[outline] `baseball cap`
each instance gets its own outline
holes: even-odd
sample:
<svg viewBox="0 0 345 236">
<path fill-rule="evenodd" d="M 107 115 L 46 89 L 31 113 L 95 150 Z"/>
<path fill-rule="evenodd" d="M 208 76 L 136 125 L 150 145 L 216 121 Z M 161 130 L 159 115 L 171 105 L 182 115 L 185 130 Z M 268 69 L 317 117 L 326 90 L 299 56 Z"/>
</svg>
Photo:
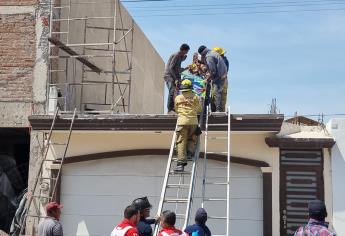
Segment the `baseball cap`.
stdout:
<svg viewBox="0 0 345 236">
<path fill-rule="evenodd" d="M 51 202 L 47 203 L 45 207 L 46 209 L 46 211 L 50 211 L 54 209 L 59 209 L 63 208 L 63 205 L 59 204 L 56 202 Z"/>
</svg>

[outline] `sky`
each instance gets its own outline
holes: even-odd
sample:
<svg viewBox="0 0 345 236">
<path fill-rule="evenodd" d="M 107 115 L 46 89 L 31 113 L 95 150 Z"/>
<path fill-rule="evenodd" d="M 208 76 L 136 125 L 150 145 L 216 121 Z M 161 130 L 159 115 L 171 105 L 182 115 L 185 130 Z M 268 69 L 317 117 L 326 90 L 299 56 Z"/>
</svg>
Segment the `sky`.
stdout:
<svg viewBox="0 0 345 236">
<path fill-rule="evenodd" d="M 192 47 L 185 65 L 191 62 L 193 52 L 197 51 L 198 47 L 203 44 L 211 48 L 218 46 L 223 47 L 230 62 L 228 102 L 232 113 L 268 113 L 271 100 L 276 97 L 279 111 L 287 116 L 291 116 L 296 112 L 301 115 L 320 114 L 345 114 L 345 1 L 317 0 L 275 0 L 178 0 L 135 2 L 128 2 L 133 0 L 127 0 L 124 4 L 166 63 L 171 53 L 176 52 L 182 43 L 187 43 Z"/>
</svg>

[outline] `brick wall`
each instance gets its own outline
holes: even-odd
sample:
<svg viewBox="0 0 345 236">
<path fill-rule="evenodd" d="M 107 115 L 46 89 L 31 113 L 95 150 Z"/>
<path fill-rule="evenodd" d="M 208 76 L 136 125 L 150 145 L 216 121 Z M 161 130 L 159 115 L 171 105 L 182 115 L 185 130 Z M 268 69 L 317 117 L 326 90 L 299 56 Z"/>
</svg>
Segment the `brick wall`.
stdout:
<svg viewBox="0 0 345 236">
<path fill-rule="evenodd" d="M 0 0 L 0 6 L 18 6 L 33 5 L 37 3 L 37 0 Z"/>
<path fill-rule="evenodd" d="M 36 41 L 35 34 L 35 16 L 30 14 L 17 14 L 15 15 L 0 15 L 0 101 L 19 101 L 28 102 L 32 100 L 32 92 L 33 70 L 35 59 Z M 18 1 L 12 0 L 7 2 L 25 3 L 36 2 L 32 0 L 22 0 Z M 1 1 L 0 5 L 4 3 Z"/>
</svg>

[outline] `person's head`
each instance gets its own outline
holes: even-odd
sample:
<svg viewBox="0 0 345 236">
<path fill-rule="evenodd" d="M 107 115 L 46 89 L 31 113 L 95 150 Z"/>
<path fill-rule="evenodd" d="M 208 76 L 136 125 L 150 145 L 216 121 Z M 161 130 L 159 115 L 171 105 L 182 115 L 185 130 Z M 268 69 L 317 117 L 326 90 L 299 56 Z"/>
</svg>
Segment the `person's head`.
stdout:
<svg viewBox="0 0 345 236">
<path fill-rule="evenodd" d="M 180 54 L 184 56 L 187 55 L 190 49 L 189 45 L 184 43 L 184 45 L 183 43 L 180 47 Z"/>
<path fill-rule="evenodd" d="M 324 202 L 319 200 L 313 200 L 309 202 L 308 207 L 309 213 L 309 217 L 315 220 L 322 221 L 324 221 L 327 216 L 327 212 L 326 207 Z"/>
<path fill-rule="evenodd" d="M 180 91 L 183 92 L 187 92 L 192 91 L 193 87 L 192 82 L 190 80 L 186 79 L 181 82 Z"/>
<path fill-rule="evenodd" d="M 63 208 L 63 206 L 55 202 L 50 202 L 48 203 L 47 203 L 45 207 L 47 215 L 48 216 L 55 218 L 57 220 L 59 220 L 61 215 L 61 208 Z"/>
<path fill-rule="evenodd" d="M 133 205 L 129 205 L 131 206 L 127 206 L 124 211 L 124 218 L 128 220 L 133 224 L 136 225 L 140 220 L 140 213 L 139 209 L 135 206 Z"/>
<path fill-rule="evenodd" d="M 202 56 L 206 54 L 207 50 L 206 51 L 207 47 L 205 45 L 201 45 L 198 49 L 198 53 Z"/>
<path fill-rule="evenodd" d="M 196 223 L 201 225 L 205 225 L 205 224 L 207 220 L 207 213 L 204 208 L 199 208 L 196 213 L 195 216 L 195 221 Z"/>
<path fill-rule="evenodd" d="M 147 197 L 140 197 L 142 198 L 138 198 L 133 201 L 132 204 L 133 205 L 138 209 L 139 209 L 141 217 L 144 218 L 148 218 L 150 215 L 150 211 L 152 207 L 152 206 L 149 201 Z"/>
<path fill-rule="evenodd" d="M 221 56 L 224 56 L 226 52 L 223 48 L 219 47 L 215 47 L 214 49 L 213 47 L 213 51 L 217 53 Z"/>
<path fill-rule="evenodd" d="M 176 214 L 173 212 L 169 210 L 167 210 L 163 212 L 161 218 L 161 223 L 162 227 L 174 227 L 174 226 L 176 222 Z"/>
<path fill-rule="evenodd" d="M 197 52 L 193 54 L 193 63 L 197 63 L 198 62 L 199 54 Z"/>
</svg>

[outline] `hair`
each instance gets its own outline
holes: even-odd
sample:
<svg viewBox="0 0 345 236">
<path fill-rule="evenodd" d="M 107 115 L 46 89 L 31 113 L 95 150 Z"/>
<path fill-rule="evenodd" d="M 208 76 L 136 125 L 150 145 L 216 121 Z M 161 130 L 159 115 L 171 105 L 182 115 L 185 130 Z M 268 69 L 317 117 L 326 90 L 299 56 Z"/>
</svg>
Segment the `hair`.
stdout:
<svg viewBox="0 0 345 236">
<path fill-rule="evenodd" d="M 190 50 L 190 46 L 189 45 L 184 43 L 184 45 L 183 43 L 180 47 L 180 51 L 183 51 L 188 50 L 186 51 Z"/>
<path fill-rule="evenodd" d="M 129 219 L 133 216 L 138 214 L 139 213 L 139 209 L 135 206 L 133 205 L 129 205 L 131 206 L 127 206 L 124 211 L 124 218 Z"/>
<path fill-rule="evenodd" d="M 174 212 L 167 210 L 162 213 L 163 217 L 163 223 L 169 226 L 174 226 L 176 222 L 176 214 Z"/>
</svg>

